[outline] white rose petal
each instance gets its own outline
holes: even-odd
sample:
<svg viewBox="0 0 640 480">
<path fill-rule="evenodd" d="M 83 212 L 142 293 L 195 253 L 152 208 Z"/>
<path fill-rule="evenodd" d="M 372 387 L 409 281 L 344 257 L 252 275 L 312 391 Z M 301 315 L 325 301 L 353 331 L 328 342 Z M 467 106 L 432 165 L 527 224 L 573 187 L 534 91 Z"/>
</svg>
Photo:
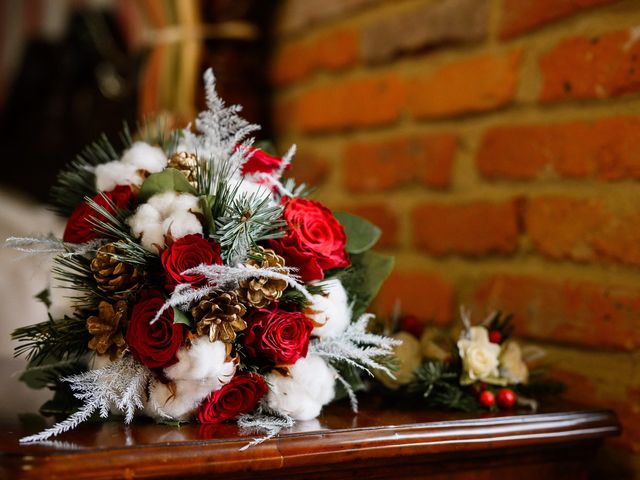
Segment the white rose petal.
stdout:
<svg viewBox="0 0 640 480">
<path fill-rule="evenodd" d="M 469 334 L 470 338 L 463 338 L 459 340 L 457 344 L 460 356 L 462 360 L 464 373 L 460 383 L 469 384 L 475 381 L 482 381 L 490 383 L 500 383 L 498 370 L 500 350 L 500 345 L 489 342 L 488 332 L 486 328 L 482 327 L 471 327 Z"/>
<path fill-rule="evenodd" d="M 300 359 L 290 368 L 290 376 L 286 377 L 277 373 L 272 373 L 267 376 L 267 382 L 270 386 L 267 398 L 268 406 L 277 411 L 291 416 L 296 420 L 309 420 L 318 416 L 323 406 L 335 398 L 335 373 L 320 356 L 310 355 Z"/>
</svg>

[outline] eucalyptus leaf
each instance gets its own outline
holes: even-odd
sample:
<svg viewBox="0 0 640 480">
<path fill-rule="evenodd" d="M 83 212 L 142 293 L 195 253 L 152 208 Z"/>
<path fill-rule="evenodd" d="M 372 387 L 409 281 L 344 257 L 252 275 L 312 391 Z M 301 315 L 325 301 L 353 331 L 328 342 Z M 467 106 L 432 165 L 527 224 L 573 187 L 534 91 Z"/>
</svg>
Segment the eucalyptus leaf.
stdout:
<svg viewBox="0 0 640 480">
<path fill-rule="evenodd" d="M 172 168 L 167 168 L 161 172 L 152 174 L 144 181 L 140 190 L 139 197 L 141 202 L 145 202 L 154 195 L 168 191 L 182 192 L 196 194 L 195 188 L 191 185 L 183 174 L 177 170 Z"/>
<path fill-rule="evenodd" d="M 357 318 L 364 313 L 371 302 L 377 294 L 384 281 L 393 270 L 394 262 L 394 257 L 383 255 L 372 251 L 368 251 L 363 253 L 351 255 L 352 267 L 347 269 L 341 274 L 337 276 L 341 281 L 350 298 L 353 303 L 353 318 Z"/>
<path fill-rule="evenodd" d="M 191 326 L 191 322 L 185 313 L 175 307 L 171 307 L 173 308 L 174 316 L 174 324 L 179 323 L 179 324 L 183 324 L 189 327 Z"/>
<path fill-rule="evenodd" d="M 334 215 L 344 228 L 347 237 L 346 252 L 353 254 L 359 254 L 371 248 L 379 239 L 381 235 L 381 230 L 376 226 L 370 222 L 360 217 L 344 212 L 334 212 Z"/>
</svg>

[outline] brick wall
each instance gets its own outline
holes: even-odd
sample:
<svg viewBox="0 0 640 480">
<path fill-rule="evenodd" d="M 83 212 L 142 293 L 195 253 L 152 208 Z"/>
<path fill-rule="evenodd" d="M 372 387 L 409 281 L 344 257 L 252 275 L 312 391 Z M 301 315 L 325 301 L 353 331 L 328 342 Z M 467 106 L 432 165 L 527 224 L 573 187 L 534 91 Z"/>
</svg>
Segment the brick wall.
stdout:
<svg viewBox="0 0 640 480">
<path fill-rule="evenodd" d="M 379 249 L 396 254 L 397 267 L 377 302 L 378 311 L 389 312 L 397 298 L 405 311 L 443 326 L 454 325 L 458 303 L 473 306 L 477 319 L 494 306 L 514 312 L 518 334 L 545 347 L 554 374 L 569 385 L 569 399 L 616 408 L 626 429 L 623 437 L 610 441 L 601 464 L 611 478 L 620 478 L 624 471 L 640 472 L 640 4 L 637 0 L 284 0 L 278 18 L 271 76 L 275 89 L 273 117 L 280 146 L 297 143 L 301 152 L 293 169 L 297 177 L 319 185 L 318 198 L 335 208 L 346 209 L 369 218 L 385 229 Z"/>
</svg>

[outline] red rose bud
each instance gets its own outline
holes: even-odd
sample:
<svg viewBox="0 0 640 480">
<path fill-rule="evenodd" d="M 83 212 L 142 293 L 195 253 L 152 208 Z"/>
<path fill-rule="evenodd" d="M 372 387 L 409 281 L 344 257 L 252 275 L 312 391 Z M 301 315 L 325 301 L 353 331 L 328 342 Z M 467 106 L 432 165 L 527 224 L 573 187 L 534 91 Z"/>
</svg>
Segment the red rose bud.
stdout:
<svg viewBox="0 0 640 480">
<path fill-rule="evenodd" d="M 254 310 L 247 320 L 248 327 L 243 338 L 246 353 L 249 357 L 263 360 L 276 365 L 292 365 L 301 357 L 306 357 L 308 348 L 310 334 L 313 326 L 310 320 L 300 312 L 288 312 L 277 308 L 271 309 L 262 308 Z"/>
<path fill-rule="evenodd" d="M 251 155 L 249 159 L 242 165 L 241 172 L 243 176 L 256 174 L 257 173 L 271 173 L 280 167 L 282 160 L 280 157 L 273 156 L 262 150 L 250 147 L 249 152 Z"/>
<path fill-rule="evenodd" d="M 184 271 L 202 264 L 209 265 L 218 264 L 222 264 L 222 260 L 220 256 L 220 246 L 215 242 L 208 240 L 197 234 L 189 234 L 177 240 L 170 246 L 164 250 L 161 256 L 161 260 L 165 271 L 165 289 L 171 293 L 177 284 L 184 283 L 189 283 L 193 285 L 201 285 L 206 282 L 206 277 L 201 274 L 183 274 Z"/>
<path fill-rule="evenodd" d="M 200 423 L 218 423 L 236 418 L 241 414 L 250 412 L 255 408 L 262 397 L 266 394 L 268 389 L 264 380 L 261 376 L 254 374 L 238 374 L 230 382 L 211 394 L 200 406 L 198 412 L 198 419 Z"/>
<path fill-rule="evenodd" d="M 491 391 L 487 390 L 484 390 L 480 395 L 478 401 L 484 406 L 489 408 L 493 406 L 495 403 L 495 396 Z"/>
<path fill-rule="evenodd" d="M 405 315 L 400 320 L 400 326 L 401 330 L 405 331 L 410 333 L 419 339 L 420 338 L 425 327 L 424 323 L 420 319 L 414 315 Z"/>
<path fill-rule="evenodd" d="M 497 398 L 497 402 L 500 408 L 505 409 L 511 409 L 515 404 L 517 399 L 516 395 L 512 390 L 507 388 L 502 388 L 498 393 Z"/>
<path fill-rule="evenodd" d="M 316 201 L 295 198 L 287 201 L 284 212 L 284 217 L 288 224 L 290 230 L 284 238 L 270 242 L 270 247 L 285 258 L 287 265 L 300 268 L 298 273 L 305 282 L 324 279 L 324 270 L 335 268 L 343 268 L 351 265 L 345 249 L 346 243 L 346 235 L 342 226 L 328 209 Z"/>
<path fill-rule="evenodd" d="M 78 244 L 87 242 L 100 237 L 100 234 L 95 231 L 95 226 L 92 222 L 92 218 L 98 221 L 106 222 L 106 218 L 97 212 L 84 200 L 72 213 L 67 222 L 63 236 L 63 241 Z M 95 203 L 102 207 L 110 213 L 115 215 L 116 213 L 105 197 L 119 209 L 134 209 L 134 204 L 135 196 L 129 186 L 117 186 L 113 190 L 95 195 L 92 199 Z"/>
<path fill-rule="evenodd" d="M 184 325 L 174 323 L 173 309 L 169 308 L 151 325 L 151 321 L 166 301 L 159 291 L 153 290 L 146 290 L 141 293 L 139 301 L 133 307 L 125 337 L 127 343 L 134 358 L 150 369 L 167 367 L 177 362 L 176 354 L 183 342 L 184 336 Z"/>
<path fill-rule="evenodd" d="M 502 339 L 502 335 L 500 331 L 496 330 L 493 330 L 489 332 L 489 342 L 498 344 L 500 343 Z"/>
</svg>

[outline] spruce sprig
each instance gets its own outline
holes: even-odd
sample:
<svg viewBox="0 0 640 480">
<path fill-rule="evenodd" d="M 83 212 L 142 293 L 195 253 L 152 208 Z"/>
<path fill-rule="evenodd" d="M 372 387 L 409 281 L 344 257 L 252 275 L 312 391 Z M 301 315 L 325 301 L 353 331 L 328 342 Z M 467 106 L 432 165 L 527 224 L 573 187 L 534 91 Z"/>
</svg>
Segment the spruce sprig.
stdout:
<svg viewBox="0 0 640 480">
<path fill-rule="evenodd" d="M 414 373 L 414 378 L 412 382 L 408 387 L 409 391 L 415 393 L 422 394 L 425 406 L 436 409 L 444 409 L 458 410 L 470 412 L 479 410 L 479 405 L 475 398 L 459 385 L 458 381 L 459 375 L 455 365 L 438 361 L 425 361 Z"/>
<path fill-rule="evenodd" d="M 119 157 L 114 147 L 104 133 L 97 141 L 88 146 L 58 174 L 56 181 L 50 192 L 50 197 L 53 211 L 65 217 L 70 215 L 85 197 L 93 197 L 96 193 L 94 167 L 100 164 L 115 160 Z"/>
<path fill-rule="evenodd" d="M 243 194 L 235 198 L 228 204 L 224 215 L 216 219 L 216 231 L 214 237 L 221 246 L 222 256 L 226 264 L 234 265 L 244 261 L 252 248 L 256 246 L 257 242 L 282 237 L 287 223 L 282 218 L 282 206 L 273 203 L 268 195 L 262 196 L 255 194 Z"/>
<path fill-rule="evenodd" d="M 87 351 L 87 344 L 91 337 L 86 328 L 86 320 L 76 316 L 66 316 L 61 319 L 55 320 L 51 317 L 46 321 L 16 329 L 12 334 L 12 339 L 21 343 L 14 350 L 14 356 L 26 355 L 26 359 L 33 365 L 39 365 L 47 358 L 53 357 L 61 359 L 71 359 L 78 358 Z"/>
</svg>

